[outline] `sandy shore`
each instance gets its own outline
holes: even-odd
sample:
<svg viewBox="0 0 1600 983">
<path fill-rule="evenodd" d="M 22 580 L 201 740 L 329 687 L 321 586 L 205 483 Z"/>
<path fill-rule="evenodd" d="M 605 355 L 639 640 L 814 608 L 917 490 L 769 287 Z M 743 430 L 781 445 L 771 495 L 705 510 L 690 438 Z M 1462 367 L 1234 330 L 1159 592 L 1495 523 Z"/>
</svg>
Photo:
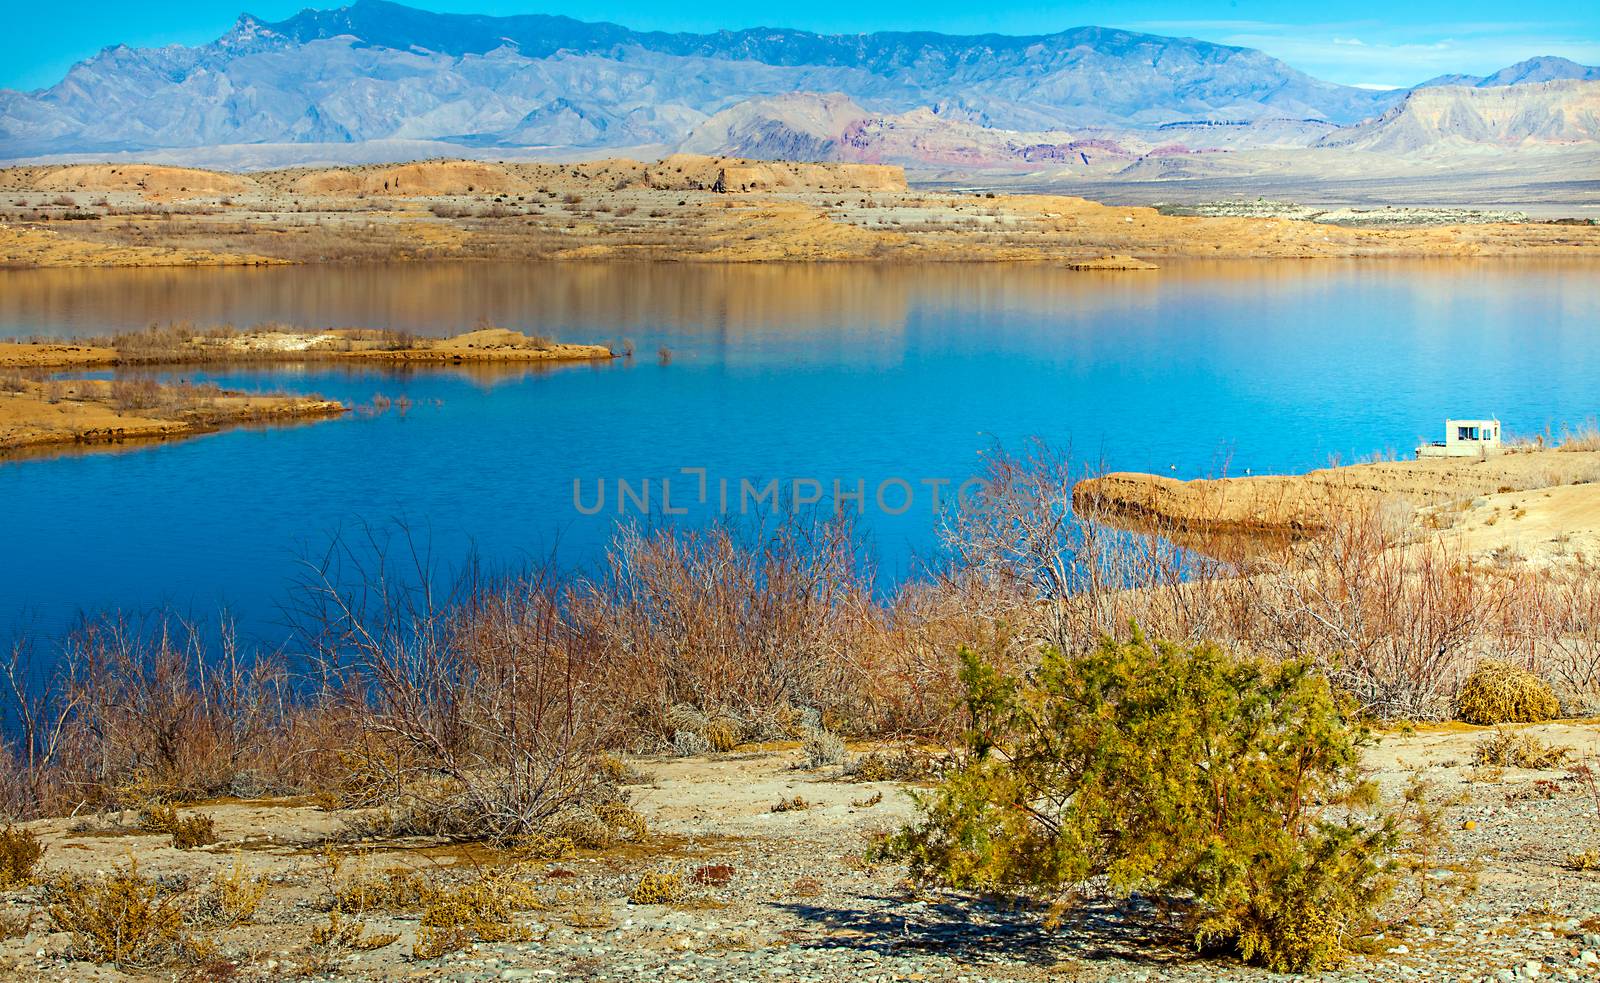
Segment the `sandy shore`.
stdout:
<svg viewBox="0 0 1600 983">
<path fill-rule="evenodd" d="M 439 259 L 633 260 L 684 262 L 886 261 L 1054 262 L 1084 270 L 1138 270 L 1167 257 L 1243 258 L 1547 256 L 1600 256 L 1600 227 L 1530 222 L 1355 228 L 1277 217 L 1204 217 L 1167 215 L 1146 207 L 1114 207 L 1063 195 L 939 193 L 907 188 L 897 168 L 853 169 L 848 165 L 775 165 L 682 155 L 654 164 L 615 160 L 568 166 L 443 161 L 404 165 L 234 174 L 136 165 L 10 168 L 0 174 L 0 266 L 186 265 L 234 263 Z"/>
<path fill-rule="evenodd" d="M 1297 537 L 1319 533 L 1344 514 L 1383 509 L 1417 533 L 1437 534 L 1471 556 L 1514 555 L 1533 560 L 1600 558 L 1600 451 L 1549 448 L 1495 455 L 1487 459 L 1451 458 L 1375 462 L 1318 470 L 1299 475 L 1270 475 L 1184 481 L 1156 475 L 1120 471 L 1080 482 L 1074 489 L 1074 505 L 1124 524 L 1194 535 Z"/>
</svg>

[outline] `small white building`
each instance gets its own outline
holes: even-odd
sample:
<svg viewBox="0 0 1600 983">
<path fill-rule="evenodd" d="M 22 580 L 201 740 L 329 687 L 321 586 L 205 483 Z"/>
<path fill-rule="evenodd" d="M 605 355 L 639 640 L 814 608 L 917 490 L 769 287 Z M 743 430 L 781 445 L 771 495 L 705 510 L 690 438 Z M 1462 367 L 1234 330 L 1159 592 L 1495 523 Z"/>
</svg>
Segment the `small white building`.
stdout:
<svg viewBox="0 0 1600 983">
<path fill-rule="evenodd" d="M 1417 457 L 1482 457 L 1501 453 L 1501 425 L 1497 418 L 1484 419 L 1446 419 L 1445 440 L 1421 445 L 1416 450 Z"/>
</svg>

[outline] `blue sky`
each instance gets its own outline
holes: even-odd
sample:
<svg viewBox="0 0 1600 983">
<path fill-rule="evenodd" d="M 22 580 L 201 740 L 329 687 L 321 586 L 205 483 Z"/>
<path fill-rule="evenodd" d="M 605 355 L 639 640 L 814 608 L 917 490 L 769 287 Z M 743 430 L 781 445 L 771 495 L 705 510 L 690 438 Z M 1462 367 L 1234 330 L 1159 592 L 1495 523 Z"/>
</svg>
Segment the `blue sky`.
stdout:
<svg viewBox="0 0 1600 983">
<path fill-rule="evenodd" d="M 1558 54 L 1586 64 L 1600 64 L 1600 4 L 1576 0 L 1525 0 L 1513 5 L 1487 0 L 1342 0 L 1309 4 L 1294 0 L 1139 0 L 1092 3 L 973 3 L 953 0 L 814 0 L 761 18 L 763 24 L 841 33 L 918 29 L 960 33 L 1045 33 L 1087 23 L 1186 36 L 1259 48 L 1313 75 L 1346 84 L 1406 86 L 1449 71 L 1484 74 L 1535 54 Z M 71 64 L 107 45 L 199 44 L 217 37 L 244 9 L 267 20 L 281 20 L 307 5 L 303 0 L 225 0 L 221 2 L 60 0 L 54 3 L 9 5 L 0 22 L 0 87 L 32 89 L 55 83 Z M 418 0 L 413 5 L 435 10 L 499 14 L 527 12 L 559 13 L 587 20 L 609 20 L 635 28 L 696 31 L 758 26 L 727 5 L 684 5 L 626 0 L 537 5 L 513 0 Z"/>
</svg>

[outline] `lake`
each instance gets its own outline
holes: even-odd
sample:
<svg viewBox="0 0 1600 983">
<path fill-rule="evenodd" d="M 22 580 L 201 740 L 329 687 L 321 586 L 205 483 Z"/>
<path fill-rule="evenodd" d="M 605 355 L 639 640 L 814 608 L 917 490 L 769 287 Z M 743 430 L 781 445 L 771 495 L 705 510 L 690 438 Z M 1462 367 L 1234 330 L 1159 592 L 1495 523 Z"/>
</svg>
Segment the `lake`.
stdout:
<svg viewBox="0 0 1600 983">
<path fill-rule="evenodd" d="M 183 442 L 0 464 L 5 561 L 0 566 L 0 629 L 56 634 L 80 611 L 167 606 L 204 616 L 226 606 L 252 634 L 270 638 L 290 588 L 337 537 L 392 536 L 400 525 L 446 569 L 475 553 L 493 568 L 545 560 L 591 564 L 617 522 L 618 479 L 628 482 L 627 513 L 637 515 L 648 478 L 652 521 L 700 521 L 718 512 L 723 481 L 737 512 L 744 489 L 830 498 L 836 480 L 872 536 L 885 578 L 902 575 L 935 546 L 932 492 L 953 495 L 986 448 L 1040 437 L 1108 467 L 1192 476 L 1303 470 L 1439 438 L 1445 416 L 1498 416 L 1512 434 L 1585 421 L 1600 411 L 1600 265 L 1588 261 L 1432 261 L 1174 262 L 1158 273 L 1079 273 L 1040 265 L 784 266 L 446 264 L 202 270 L 0 271 L 0 336 L 86 336 L 168 322 L 384 327 L 442 336 L 490 322 L 571 342 L 633 343 L 633 359 L 541 369 L 403 369 L 310 365 L 171 373 L 240 388 L 305 390 L 368 406 L 381 394 L 391 405 L 327 423 L 233 431 Z"/>
</svg>

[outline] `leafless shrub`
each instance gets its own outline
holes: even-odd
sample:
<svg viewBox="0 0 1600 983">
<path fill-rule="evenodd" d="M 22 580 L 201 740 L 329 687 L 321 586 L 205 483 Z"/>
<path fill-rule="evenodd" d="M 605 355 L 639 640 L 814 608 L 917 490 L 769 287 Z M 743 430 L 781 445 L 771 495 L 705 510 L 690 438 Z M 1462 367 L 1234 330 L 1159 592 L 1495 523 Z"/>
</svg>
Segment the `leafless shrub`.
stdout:
<svg viewBox="0 0 1600 983">
<path fill-rule="evenodd" d="M 383 803 L 399 810 L 401 823 L 438 835 L 503 842 L 540 832 L 551 819 L 572 808 L 616 797 L 596 762 L 608 735 L 604 708 L 585 652 L 561 608 L 555 585 L 542 577 L 465 588 L 460 604 L 435 604 L 428 588 L 397 590 L 383 573 L 356 581 L 363 586 L 347 591 L 325 569 L 310 586 L 309 607 L 319 674 L 333 681 L 357 729 L 346 749 L 348 791 L 355 802 Z"/>
<path fill-rule="evenodd" d="M 590 646 L 604 689 L 618 700 L 646 738 L 666 742 L 677 730 L 674 708 L 695 707 L 709 718 L 721 716 L 783 728 L 801 707 L 844 717 L 855 711 L 848 696 L 854 680 L 850 650 L 872 609 L 866 573 L 853 528 L 847 521 L 783 516 L 740 530 L 722 526 L 699 530 L 648 534 L 635 527 L 622 529 L 610 551 L 605 576 L 577 585 L 571 615 Z"/>
<path fill-rule="evenodd" d="M 281 661 L 270 656 L 242 654 L 228 629 L 208 637 L 193 625 L 165 617 L 143 626 L 112 617 L 86 623 L 44 658 L 25 640 L 15 644 L 4 667 L 5 752 L 12 765 L 9 777 L 0 780 L 0 811 L 21 817 L 68 812 L 79 806 L 125 806 L 278 788 L 289 766 L 285 753 L 294 744 L 288 723 L 291 695 Z"/>
</svg>

